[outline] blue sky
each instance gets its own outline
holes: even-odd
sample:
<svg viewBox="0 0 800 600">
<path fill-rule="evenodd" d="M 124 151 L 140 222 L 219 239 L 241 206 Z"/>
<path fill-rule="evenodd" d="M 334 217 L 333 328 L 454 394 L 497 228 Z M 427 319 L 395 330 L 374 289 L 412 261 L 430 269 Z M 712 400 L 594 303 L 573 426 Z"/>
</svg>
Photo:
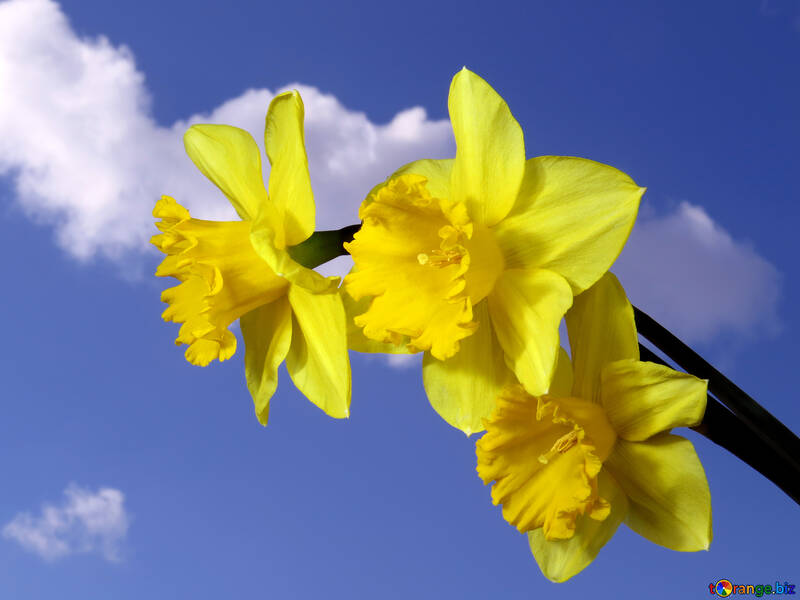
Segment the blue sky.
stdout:
<svg viewBox="0 0 800 600">
<path fill-rule="evenodd" d="M 408 160 L 454 154 L 445 104 L 451 76 L 464 65 L 482 75 L 504 96 L 525 131 L 527 153 L 584 156 L 616 166 L 648 188 L 637 226 L 615 270 L 635 302 L 685 338 L 795 431 L 800 430 L 795 374 L 800 323 L 793 309 L 800 298 L 796 243 L 800 124 L 800 6 L 788 1 L 681 3 L 408 2 L 389 8 L 381 3 L 188 3 L 9 0 L 0 3 L 0 214 L 5 347 L 0 365 L 5 411 L 0 422 L 0 526 L 26 521 L 40 537 L 34 552 L 10 536 L 0 537 L 0 598 L 221 598 L 482 597 L 701 597 L 718 578 L 753 584 L 798 580 L 795 541 L 800 531 L 797 505 L 746 465 L 689 431 L 711 485 L 715 536 L 710 551 L 683 555 L 659 548 L 622 527 L 589 568 L 566 584 L 552 585 L 540 574 L 523 537 L 504 521 L 475 473 L 473 442 L 443 422 L 426 403 L 418 364 L 353 355 L 354 393 L 350 420 L 331 421 L 293 389 L 284 371 L 266 430 L 257 423 L 244 381 L 241 355 L 201 370 L 188 364 L 173 343 L 177 327 L 160 321 L 163 283 L 150 276 L 160 258 L 148 248 L 154 199 L 168 192 L 208 219 L 230 216 L 228 204 L 185 158 L 179 136 L 193 122 L 223 122 L 251 129 L 258 140 L 269 97 L 287 86 L 299 88 L 306 103 L 308 148 L 321 228 L 349 224 L 368 188 Z"/>
</svg>

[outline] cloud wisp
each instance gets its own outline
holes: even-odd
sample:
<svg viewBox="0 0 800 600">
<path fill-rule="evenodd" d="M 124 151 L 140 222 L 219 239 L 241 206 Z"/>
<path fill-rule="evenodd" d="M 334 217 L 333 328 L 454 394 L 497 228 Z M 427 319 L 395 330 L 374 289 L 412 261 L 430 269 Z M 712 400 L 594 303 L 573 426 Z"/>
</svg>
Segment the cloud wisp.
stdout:
<svg viewBox="0 0 800 600">
<path fill-rule="evenodd" d="M 50 562 L 77 553 L 97 553 L 109 562 L 119 562 L 121 558 L 121 545 L 127 535 L 130 519 L 124 505 L 124 495 L 120 490 L 104 487 L 94 492 L 71 483 L 64 492 L 64 501 L 59 505 L 43 504 L 40 516 L 35 516 L 28 512 L 19 513 L 2 528 L 3 537 L 16 542 L 23 548 Z"/>
<path fill-rule="evenodd" d="M 687 342 L 709 342 L 721 335 L 731 333 L 741 338 L 769 337 L 777 333 L 780 327 L 777 315 L 782 276 L 774 266 L 756 253 L 750 245 L 735 240 L 700 207 L 683 201 L 675 211 L 662 216 L 640 216 L 627 245 L 612 269 L 618 274 L 631 300 Z"/>
</svg>

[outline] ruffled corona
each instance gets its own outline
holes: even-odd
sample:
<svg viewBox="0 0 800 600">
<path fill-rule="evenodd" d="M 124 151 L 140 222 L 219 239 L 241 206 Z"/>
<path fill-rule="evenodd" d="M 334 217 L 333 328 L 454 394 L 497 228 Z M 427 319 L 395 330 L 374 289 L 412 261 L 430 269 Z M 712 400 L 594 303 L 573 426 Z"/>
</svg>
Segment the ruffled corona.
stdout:
<svg viewBox="0 0 800 600">
<path fill-rule="evenodd" d="M 470 219 L 465 204 L 432 196 L 426 186 L 426 178 L 418 175 L 401 175 L 378 187 L 362 205 L 359 215 L 364 224 L 351 243 L 345 245 L 359 268 L 345 279 L 348 293 L 357 300 L 365 296 L 375 296 L 368 311 L 354 319 L 367 337 L 377 341 L 400 344 L 407 335 L 409 348 L 413 351 L 430 350 L 435 357 L 445 359 L 458 352 L 459 341 L 473 333 L 477 326 L 472 313 L 473 305 L 486 297 L 502 268 L 502 257 L 487 228 L 475 225 Z"/>
<path fill-rule="evenodd" d="M 187 344 L 186 359 L 193 364 L 205 366 L 215 359 L 226 360 L 236 351 L 236 338 L 227 327 L 239 317 L 259 306 L 269 303 L 286 293 L 289 284 L 273 272 L 254 250 L 250 241 L 250 221 L 225 222 L 207 221 L 192 218 L 188 210 L 168 196 L 163 196 L 156 204 L 152 215 L 162 221 L 155 223 L 162 233 L 152 237 L 151 242 L 167 255 L 156 271 L 156 276 L 172 276 L 179 280 L 180 284 L 163 292 L 161 300 L 169 304 L 162 316 L 164 320 L 182 323 L 176 344 Z"/>
<path fill-rule="evenodd" d="M 537 398 L 527 394 L 521 386 L 516 385 L 506 389 L 497 400 L 496 409 L 487 423 L 487 434 L 477 443 L 478 473 L 485 483 L 495 480 L 492 490 L 493 503 L 503 505 L 504 518 L 522 532 L 541 527 L 547 540 L 568 539 L 573 535 L 578 517 L 584 514 L 595 520 L 603 521 L 610 512 L 610 504 L 598 495 L 597 477 L 616 440 L 616 435 L 601 406 L 574 398 L 558 399 L 546 396 Z"/>
</svg>

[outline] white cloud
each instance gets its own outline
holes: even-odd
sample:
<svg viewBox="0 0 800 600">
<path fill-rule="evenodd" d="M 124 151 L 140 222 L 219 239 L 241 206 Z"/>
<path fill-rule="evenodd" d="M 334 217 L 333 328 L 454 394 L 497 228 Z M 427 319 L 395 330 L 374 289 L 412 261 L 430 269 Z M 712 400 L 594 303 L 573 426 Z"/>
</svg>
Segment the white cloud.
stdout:
<svg viewBox="0 0 800 600">
<path fill-rule="evenodd" d="M 415 367 L 420 367 L 422 362 L 422 354 L 419 353 L 415 354 L 387 354 L 385 357 L 386 363 L 393 368 L 404 369 Z"/>
<path fill-rule="evenodd" d="M 124 506 L 124 496 L 121 491 L 111 488 L 101 488 L 95 493 L 73 484 L 64 491 L 64 502 L 59 506 L 44 503 L 40 516 L 34 516 L 27 512 L 17 514 L 2 530 L 4 537 L 17 542 L 25 549 L 49 561 L 77 553 L 97 552 L 108 561 L 115 562 L 120 561 L 120 545 L 126 536 L 130 521 Z"/>
<path fill-rule="evenodd" d="M 32 218 L 53 224 L 60 246 L 80 260 L 100 255 L 133 265 L 132 255 L 148 248 L 147 241 L 154 231 L 151 207 L 160 194 L 169 194 L 188 206 L 197 217 L 234 219 L 234 213 L 222 195 L 196 170 L 184 153 L 181 138 L 188 125 L 199 122 L 227 123 L 247 129 L 261 145 L 266 107 L 275 93 L 266 89 L 249 90 L 204 114 L 192 115 L 166 128 L 151 118 L 149 93 L 131 54 L 125 47 L 114 47 L 106 38 L 84 39 L 77 37 L 58 5 L 50 0 L 10 0 L 0 3 L 0 172 L 12 178 L 18 203 Z M 633 299 L 689 341 L 704 341 L 726 332 L 749 335 L 762 329 L 775 330 L 779 277 L 774 267 L 718 226 L 698 207 L 685 203 L 672 215 L 641 220 L 616 267 Z M 296 84 L 306 103 L 306 140 L 317 204 L 319 229 L 334 228 L 356 222 L 357 206 L 372 186 L 405 162 L 422 157 L 449 157 L 455 153 L 449 121 L 431 121 L 421 107 L 401 111 L 387 124 L 373 124 L 364 113 L 347 109 L 333 96 L 307 85 Z M 350 258 L 342 258 L 327 272 L 346 270 Z"/>
<path fill-rule="evenodd" d="M 683 201 L 674 212 L 663 216 L 641 215 L 622 254 L 612 269 L 619 277 L 632 301 L 687 342 L 707 342 L 719 336 L 731 333 L 743 338 L 775 334 L 779 328 L 777 309 L 782 278 L 774 266 L 756 253 L 749 244 L 735 240 L 700 207 Z"/>
<path fill-rule="evenodd" d="M 261 145 L 265 112 L 274 92 L 266 89 L 249 90 L 207 113 L 191 116 L 166 128 L 151 118 L 149 95 L 129 49 L 113 46 L 106 38 L 82 39 L 75 35 L 59 6 L 50 0 L 12 0 L 0 3 L 0 175 L 11 175 L 19 204 L 31 217 L 54 225 L 60 246 L 82 260 L 98 255 L 130 261 L 130 253 L 144 250 L 154 230 L 151 212 L 155 200 L 163 194 L 172 195 L 201 218 L 234 218 L 224 197 L 196 170 L 184 153 L 181 137 L 191 123 L 208 122 L 232 124 L 249 130 Z M 335 228 L 356 222 L 357 206 L 372 186 L 405 162 L 420 158 L 452 155 L 454 149 L 449 121 L 431 121 L 420 107 L 401 111 L 387 124 L 373 124 L 365 114 L 347 109 L 336 98 L 310 86 L 296 84 L 285 87 L 299 89 L 306 103 L 306 139 L 318 210 L 318 228 Z"/>
</svg>

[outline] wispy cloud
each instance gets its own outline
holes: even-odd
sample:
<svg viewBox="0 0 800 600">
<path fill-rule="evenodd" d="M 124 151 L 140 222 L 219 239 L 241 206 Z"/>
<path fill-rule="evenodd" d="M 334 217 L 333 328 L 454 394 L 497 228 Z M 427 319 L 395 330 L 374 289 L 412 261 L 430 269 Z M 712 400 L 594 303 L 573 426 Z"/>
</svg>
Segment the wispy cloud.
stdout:
<svg viewBox="0 0 800 600">
<path fill-rule="evenodd" d="M 733 333 L 742 339 L 774 335 L 779 329 L 778 311 L 781 283 L 781 276 L 775 267 L 759 255 L 748 243 L 736 240 L 700 207 L 683 201 L 674 212 L 661 216 L 640 216 L 627 245 L 613 269 L 618 274 L 632 301 L 688 342 L 707 342 L 720 335 Z"/>
<path fill-rule="evenodd" d="M 384 358 L 389 366 L 399 369 L 404 369 L 421 366 L 421 362 L 422 354 L 389 354 Z"/>
<path fill-rule="evenodd" d="M 71 484 L 64 492 L 64 499 L 61 505 L 43 504 L 40 516 L 35 516 L 28 512 L 19 513 L 2 530 L 3 536 L 18 543 L 25 549 L 38 555 L 45 560 L 50 561 L 78 553 L 98 553 L 108 561 L 117 562 L 121 559 L 120 546 L 127 534 L 130 518 L 125 509 L 123 492 L 113 488 L 101 488 L 96 492 Z"/>
<path fill-rule="evenodd" d="M 761 0 L 759 7 L 759 14 L 764 17 L 770 17 L 768 18 L 779 17 L 788 20 L 792 29 L 796 32 L 800 32 L 800 5 L 794 0 Z"/>
<path fill-rule="evenodd" d="M 33 218 L 53 225 L 60 246 L 72 256 L 86 260 L 98 255 L 135 265 L 134 255 L 148 248 L 147 241 L 154 230 L 151 212 L 154 201 L 165 192 L 187 205 L 197 217 L 232 219 L 235 214 L 221 195 L 194 167 L 184 153 L 181 138 L 188 125 L 199 122 L 226 123 L 247 129 L 261 145 L 265 110 L 277 90 L 251 89 L 204 114 L 192 115 L 169 126 L 159 125 L 150 114 L 150 95 L 130 51 L 103 38 L 78 38 L 59 6 L 50 0 L 10 0 L 0 3 L 0 174 L 7 175 L 15 188 L 17 204 Z M 724 333 L 743 335 L 775 330 L 780 278 L 775 268 L 748 245 L 733 238 L 696 205 L 685 203 L 672 214 L 640 220 L 616 268 L 634 300 L 691 341 L 707 340 Z M 449 121 L 429 119 L 421 106 L 401 111 L 387 124 L 375 124 L 363 113 L 343 106 L 335 97 L 309 85 L 295 84 L 283 88 L 299 88 L 306 105 L 306 140 L 317 205 L 318 228 L 335 228 L 355 222 L 359 203 L 372 186 L 407 161 L 425 157 L 451 157 L 455 151 Z M 347 269 L 348 259 L 342 258 L 335 270 Z"/>
</svg>

